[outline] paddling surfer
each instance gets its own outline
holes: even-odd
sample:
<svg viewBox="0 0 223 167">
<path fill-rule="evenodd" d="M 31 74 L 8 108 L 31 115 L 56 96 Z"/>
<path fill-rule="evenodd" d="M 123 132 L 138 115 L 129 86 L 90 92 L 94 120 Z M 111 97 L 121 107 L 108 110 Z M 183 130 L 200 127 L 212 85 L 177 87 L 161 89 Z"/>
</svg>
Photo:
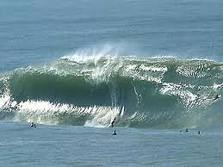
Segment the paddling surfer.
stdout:
<svg viewBox="0 0 223 167">
<path fill-rule="evenodd" d="M 114 130 L 112 135 L 117 135 L 116 130 Z"/>
</svg>

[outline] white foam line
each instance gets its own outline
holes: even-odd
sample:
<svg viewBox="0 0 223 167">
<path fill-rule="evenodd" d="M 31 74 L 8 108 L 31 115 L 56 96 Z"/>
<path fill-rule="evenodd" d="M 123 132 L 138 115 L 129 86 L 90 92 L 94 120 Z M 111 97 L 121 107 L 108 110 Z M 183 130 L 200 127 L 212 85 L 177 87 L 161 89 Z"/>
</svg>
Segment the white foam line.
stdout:
<svg viewBox="0 0 223 167">
<path fill-rule="evenodd" d="M 89 119 L 85 121 L 85 126 L 98 127 L 105 127 L 109 126 L 110 122 L 116 117 L 118 117 L 122 109 L 123 108 L 117 107 L 97 106 L 83 107 L 79 107 L 67 104 L 53 104 L 47 101 L 33 101 L 27 100 L 29 101 L 19 103 L 18 108 L 18 110 L 16 114 L 15 120 L 21 120 L 30 121 L 28 122 L 34 121 L 38 123 L 47 124 L 55 124 L 59 123 L 58 120 L 61 115 L 66 114 L 70 115 L 71 120 L 73 116 L 90 115 Z"/>
</svg>

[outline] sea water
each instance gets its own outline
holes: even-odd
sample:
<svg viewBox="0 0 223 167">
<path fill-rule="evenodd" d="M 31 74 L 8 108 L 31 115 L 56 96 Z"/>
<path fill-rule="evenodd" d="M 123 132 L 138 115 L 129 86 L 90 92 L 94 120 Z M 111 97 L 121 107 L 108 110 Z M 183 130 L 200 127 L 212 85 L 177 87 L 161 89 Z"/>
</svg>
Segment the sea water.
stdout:
<svg viewBox="0 0 223 167">
<path fill-rule="evenodd" d="M 222 126 L 223 116 L 222 112 L 223 78 L 222 50 L 223 46 L 223 2 L 219 0 L 180 0 L 167 0 L 163 1 L 147 0 L 115 0 L 111 1 L 99 0 L 94 1 L 88 0 L 67 1 L 51 0 L 27 1 L 23 0 L 15 1 L 1 0 L 0 5 L 0 149 L 0 166 L 172 166 L 222 166 Z M 110 124 L 115 120 L 116 137 L 112 135 L 114 129 Z M 31 122 L 37 123 L 37 128 L 28 127 Z M 189 132 L 185 132 L 185 128 L 189 128 Z"/>
<path fill-rule="evenodd" d="M 0 166 L 47 166 L 51 167 L 56 166 L 62 167 L 69 166 L 150 166 L 221 166 L 222 162 L 223 154 L 221 147 L 223 143 L 222 141 L 223 133 L 210 130 L 201 131 L 201 135 L 198 135 L 196 130 L 189 130 L 188 133 L 174 129 L 170 130 L 134 129 L 128 128 L 117 128 L 117 136 L 112 135 L 112 129 L 106 128 L 95 128 L 64 126 L 48 126 L 40 125 L 35 128 L 29 128 L 25 123 L 17 123 L 1 122 L 1 133 L 0 146 L 1 150 L 0 155 Z"/>
<path fill-rule="evenodd" d="M 161 55 L 183 57 L 191 58 L 198 57 L 221 60 L 222 50 L 222 10 L 223 2 L 219 0 L 189 0 L 191 1 L 183 0 L 179 1 L 175 0 L 166 0 L 165 2 L 153 0 L 148 1 L 144 0 L 117 0 L 109 1 L 99 0 L 95 1 L 87 0 L 80 0 L 76 1 L 68 0 L 65 2 L 58 0 L 50 0 L 30 1 L 22 0 L 14 2 L 14 1 L 1 0 L 0 5 L 0 44 L 1 57 L 0 70 L 11 70 L 17 67 L 23 67 L 32 64 L 48 63 L 66 54 L 74 52 L 78 49 L 85 48 L 103 48 L 106 44 L 111 45 L 127 54 L 133 54 L 137 56 L 156 56 Z"/>
</svg>

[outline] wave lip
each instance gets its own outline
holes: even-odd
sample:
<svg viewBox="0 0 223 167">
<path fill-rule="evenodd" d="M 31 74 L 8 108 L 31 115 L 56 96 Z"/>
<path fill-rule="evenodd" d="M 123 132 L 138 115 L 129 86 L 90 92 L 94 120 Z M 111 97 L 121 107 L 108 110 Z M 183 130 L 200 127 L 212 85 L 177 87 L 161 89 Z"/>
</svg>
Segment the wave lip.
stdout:
<svg viewBox="0 0 223 167">
<path fill-rule="evenodd" d="M 157 58 L 143 59 L 135 58 L 102 56 L 102 57 L 92 57 L 84 59 L 76 59 L 64 57 L 53 63 L 47 66 L 39 67 L 31 67 L 18 69 L 1 77 L 0 82 L 0 111 L 1 119 L 4 119 L 6 111 L 10 111 L 14 120 L 31 121 L 50 124 L 66 124 L 92 126 L 103 127 L 108 127 L 114 118 L 119 117 L 117 123 L 119 126 L 142 127 L 174 127 L 197 126 L 202 122 L 206 115 L 211 113 L 210 109 L 214 106 L 221 106 L 221 98 L 216 99 L 216 94 L 219 98 L 222 93 L 223 73 L 223 64 L 206 60 L 180 60 L 172 58 Z"/>
</svg>

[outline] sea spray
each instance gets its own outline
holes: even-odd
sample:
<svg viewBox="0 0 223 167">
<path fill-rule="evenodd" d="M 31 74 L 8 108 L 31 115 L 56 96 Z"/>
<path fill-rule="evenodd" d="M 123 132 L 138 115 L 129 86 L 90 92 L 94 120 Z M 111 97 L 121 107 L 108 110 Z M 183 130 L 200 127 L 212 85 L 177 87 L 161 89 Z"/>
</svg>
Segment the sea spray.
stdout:
<svg viewBox="0 0 223 167">
<path fill-rule="evenodd" d="M 105 127 L 109 127 L 111 122 L 115 117 L 119 118 L 117 122 L 118 126 L 143 127 L 141 128 L 152 127 L 195 127 L 200 125 L 212 111 L 213 106 L 222 106 L 221 99 L 214 100 L 214 96 L 222 94 L 223 72 L 222 64 L 213 61 L 203 60 L 182 60 L 171 58 L 151 58 L 115 57 L 108 54 L 103 56 L 94 56 L 76 59 L 77 55 L 63 57 L 48 66 L 21 68 L 4 75 L 1 78 L 4 82 L 1 87 L 1 96 L 0 100 L 1 114 L 1 119 L 5 119 L 6 111 L 13 113 L 12 119 L 22 121 L 35 121 L 40 123 L 53 124 L 66 124 Z M 220 107 L 214 107 L 215 109 Z"/>
</svg>

